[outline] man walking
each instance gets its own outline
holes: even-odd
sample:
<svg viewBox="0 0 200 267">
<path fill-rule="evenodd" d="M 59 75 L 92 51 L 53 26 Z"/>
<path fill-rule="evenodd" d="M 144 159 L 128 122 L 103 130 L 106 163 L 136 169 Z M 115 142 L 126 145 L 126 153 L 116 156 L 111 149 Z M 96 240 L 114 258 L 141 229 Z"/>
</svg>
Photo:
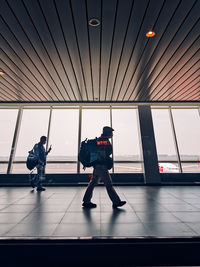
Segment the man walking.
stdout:
<svg viewBox="0 0 200 267">
<path fill-rule="evenodd" d="M 39 143 L 35 144 L 33 149 L 35 157 L 38 159 L 37 171 L 37 175 L 35 179 L 31 181 L 31 185 L 34 187 L 37 186 L 37 191 L 42 191 L 47 190 L 43 187 L 42 186 L 42 180 L 44 179 L 45 175 L 46 157 L 51 150 L 51 146 L 46 153 L 44 146 L 46 143 L 47 137 L 45 136 L 41 136 L 40 141 Z"/>
<path fill-rule="evenodd" d="M 84 196 L 83 198 L 83 202 L 82 206 L 86 208 L 95 208 L 96 204 L 92 203 L 91 200 L 94 188 L 98 183 L 100 177 L 106 187 L 107 192 L 113 204 L 113 208 L 116 208 L 122 206 L 127 203 L 125 202 L 127 201 L 121 201 L 114 188 L 113 187 L 111 177 L 108 170 L 113 167 L 109 164 L 112 162 L 112 158 L 109 157 L 112 153 L 112 146 L 108 138 L 112 138 L 114 130 L 110 127 L 106 126 L 103 128 L 103 132 L 101 135 L 97 140 L 98 150 L 98 159 L 95 164 L 94 167 L 93 173 L 93 177 L 88 186 Z"/>
</svg>

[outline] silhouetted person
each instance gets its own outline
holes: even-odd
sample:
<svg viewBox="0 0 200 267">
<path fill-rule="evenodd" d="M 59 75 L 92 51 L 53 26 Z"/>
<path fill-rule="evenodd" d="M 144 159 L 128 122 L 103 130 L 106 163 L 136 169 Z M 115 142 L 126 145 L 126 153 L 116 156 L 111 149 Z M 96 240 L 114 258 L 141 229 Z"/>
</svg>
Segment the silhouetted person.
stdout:
<svg viewBox="0 0 200 267">
<path fill-rule="evenodd" d="M 47 152 L 46 153 L 44 146 L 46 143 L 47 138 L 46 136 L 42 136 L 40 139 L 40 142 L 34 145 L 33 152 L 34 150 L 34 154 L 38 160 L 38 165 L 36 166 L 37 170 L 37 175 L 35 180 L 33 181 L 31 181 L 31 183 L 33 187 L 37 186 L 37 191 L 44 191 L 45 189 L 46 188 L 42 187 L 42 180 L 44 179 L 45 175 L 46 157 L 51 150 L 51 146 Z"/>
<path fill-rule="evenodd" d="M 108 138 L 112 138 L 114 130 L 110 127 L 106 126 L 103 128 L 103 132 L 101 136 L 97 139 L 98 149 L 98 153 L 99 157 L 94 166 L 93 175 L 93 177 L 90 182 L 83 198 L 83 202 L 82 206 L 88 208 L 95 208 L 96 204 L 92 203 L 91 200 L 94 188 L 98 183 L 99 179 L 101 179 L 106 187 L 108 195 L 113 203 L 113 208 L 116 208 L 122 206 L 127 203 L 125 202 L 127 201 L 121 201 L 114 188 L 113 187 L 111 177 L 108 170 L 109 169 L 111 168 L 110 163 L 113 159 L 109 157 L 112 153 L 112 146 Z"/>
</svg>

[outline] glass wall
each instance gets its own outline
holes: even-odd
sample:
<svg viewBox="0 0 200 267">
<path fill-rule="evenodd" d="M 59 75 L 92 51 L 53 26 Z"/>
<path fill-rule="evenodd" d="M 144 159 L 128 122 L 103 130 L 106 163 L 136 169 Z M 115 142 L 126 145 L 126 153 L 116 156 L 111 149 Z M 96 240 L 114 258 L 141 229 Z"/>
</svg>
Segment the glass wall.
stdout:
<svg viewBox="0 0 200 267">
<path fill-rule="evenodd" d="M 46 167 L 46 173 L 77 173 L 77 161 L 78 143 L 78 129 L 79 109 L 53 109 L 52 112 L 51 124 L 50 126 L 49 145 L 52 145 L 52 149 L 48 156 L 47 161 L 48 163 Z M 62 163 L 52 163 L 56 161 L 60 161 Z M 75 161 L 76 163 L 70 162 L 65 161 Z"/>
<path fill-rule="evenodd" d="M 114 160 L 120 162 L 116 162 L 114 166 L 114 171 L 119 173 L 136 172 L 142 172 L 141 155 L 138 126 L 137 109 L 112 109 L 112 126 L 114 129 L 113 143 L 114 153 Z M 129 161 L 129 164 L 124 162 Z"/>
<path fill-rule="evenodd" d="M 188 172 L 186 173 L 193 172 L 200 172 L 200 121 L 199 110 L 197 109 L 172 109 L 172 113 L 174 122 L 178 146 L 183 172 Z"/>
<path fill-rule="evenodd" d="M 13 138 L 15 129 L 18 111 L 17 109 L 0 109 L 0 155 L 0 175 L 1 173 L 5 173 L 7 172 L 8 162 L 10 155 L 12 143 Z"/>
<path fill-rule="evenodd" d="M 157 153 L 159 164 L 159 171 L 162 172 L 179 172 L 177 155 L 175 145 L 173 133 L 172 126 L 170 119 L 169 109 L 152 109 L 152 116 L 153 120 L 154 132 L 155 136 Z"/>
<path fill-rule="evenodd" d="M 134 173 L 143 172 L 142 167 L 142 159 L 140 143 L 137 107 L 118 107 L 110 106 L 92 107 L 82 106 L 64 107 L 58 106 L 34 107 L 26 106 L 22 107 L 21 122 L 17 126 L 16 124 L 19 107 L 12 106 L 12 108 L 4 107 L 0 107 L 0 173 L 6 173 L 14 136 L 15 128 L 19 134 L 16 140 L 14 157 L 11 163 L 11 173 L 28 173 L 29 171 L 25 164 L 28 153 L 39 140 L 42 135 L 48 136 L 48 144 L 52 146 L 52 150 L 47 159 L 48 162 L 46 170 L 47 173 L 77 173 L 79 164 L 77 160 L 78 151 L 81 141 L 87 138 L 92 139 L 101 135 L 103 126 L 110 126 L 114 128 L 113 139 L 113 157 L 115 162 L 113 171 L 116 173 Z M 200 113 L 198 107 L 166 107 L 162 108 L 156 107 L 152 107 L 152 114 L 160 172 L 178 172 L 182 169 L 183 172 L 200 172 Z M 92 173 L 92 168 L 88 168 L 84 172 L 80 164 L 80 173 Z"/>
<path fill-rule="evenodd" d="M 16 146 L 16 151 L 15 155 L 14 162 L 16 161 L 20 162 L 21 161 L 25 161 L 28 155 L 28 151 L 29 151 L 33 148 L 35 144 L 39 142 L 42 135 L 47 136 L 48 127 L 49 121 L 49 113 L 50 113 L 49 109 L 24 109 L 22 115 L 21 124 L 19 130 L 19 135 L 18 140 Z M 29 171 L 24 163 L 13 163 L 13 166 L 12 173 L 28 173 Z"/>
</svg>

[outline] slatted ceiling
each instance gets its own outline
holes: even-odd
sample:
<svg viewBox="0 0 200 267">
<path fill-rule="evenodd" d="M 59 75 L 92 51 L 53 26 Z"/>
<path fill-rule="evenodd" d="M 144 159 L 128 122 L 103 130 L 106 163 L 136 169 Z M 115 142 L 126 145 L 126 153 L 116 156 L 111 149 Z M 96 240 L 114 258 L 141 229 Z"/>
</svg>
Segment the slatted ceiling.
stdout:
<svg viewBox="0 0 200 267">
<path fill-rule="evenodd" d="M 45 15 L 42 8 L 40 2 L 36 1 L 34 1 L 38 3 L 36 5 L 32 5 L 31 1 L 26 1 L 26 8 L 30 11 L 29 15 L 32 19 L 36 30 L 39 36 L 41 45 L 42 45 L 42 53 L 40 53 L 40 57 L 43 62 L 44 66 L 49 66 L 47 67 L 49 68 L 45 67 L 47 72 L 48 72 L 51 77 L 51 79 L 56 86 L 58 92 L 57 93 L 60 100 L 60 96 L 64 101 L 66 99 L 71 100 L 71 92 L 69 89 L 65 89 L 68 84 L 66 85 L 64 82 L 63 75 L 62 62 L 58 59 L 59 55 L 52 34 L 51 30 L 48 24 L 47 18 L 46 17 L 48 14 L 49 10 L 51 7 L 50 5 L 47 7 Z M 55 23 L 56 21 L 52 14 L 52 19 Z M 37 18 L 39 13 L 39 20 L 37 20 Z M 66 80 L 66 76 L 64 76 L 65 78 Z"/>
<path fill-rule="evenodd" d="M 179 78 L 175 76 L 174 81 L 175 81 L 173 85 L 172 83 L 172 86 L 170 81 L 171 79 L 168 75 L 168 80 L 165 80 L 166 83 L 165 84 L 159 92 L 150 97 L 154 98 L 157 98 L 165 100 L 162 98 L 167 96 L 165 95 L 168 95 L 168 91 L 170 90 L 170 92 L 176 92 L 176 90 L 182 91 L 184 90 L 184 86 L 188 85 L 191 86 L 191 82 L 199 78 L 199 74 L 198 71 L 199 67 L 198 64 L 197 65 L 196 63 L 191 72 L 190 70 L 184 72 L 180 79 Z M 193 72 L 194 70 L 194 74 Z"/>
<path fill-rule="evenodd" d="M 170 1 L 171 3 L 170 11 L 170 16 L 166 16 L 166 14 L 168 14 L 169 7 L 164 1 L 164 5 L 160 13 L 160 15 L 154 28 L 158 37 L 155 39 L 150 39 L 150 40 L 147 47 L 142 56 L 142 60 L 140 62 L 140 69 L 138 68 L 137 70 L 138 74 L 138 78 L 137 78 L 135 83 L 131 86 L 133 88 L 129 95 L 128 99 L 133 98 L 135 98 L 140 99 L 144 93 L 145 87 L 148 89 L 150 84 L 149 81 L 149 77 L 154 70 L 156 71 L 156 67 L 160 59 L 160 54 L 161 56 L 163 52 L 167 45 L 167 39 L 169 39 L 169 36 L 167 36 L 167 32 L 170 23 L 173 18 L 175 13 L 180 5 L 181 1 Z M 140 90 L 145 82 L 144 90 Z M 165 18 L 167 17 L 168 19 Z"/>
<path fill-rule="evenodd" d="M 70 17 L 72 21 L 72 30 L 74 31 L 74 35 L 75 37 L 72 44 L 71 50 L 73 51 L 75 47 L 77 56 L 78 62 L 77 60 L 76 69 L 79 65 L 80 66 L 80 70 L 78 74 L 78 77 L 81 82 L 80 86 L 82 93 L 83 97 L 82 95 L 83 100 L 89 100 L 85 74 L 84 71 L 84 67 L 86 67 L 83 63 L 83 61 L 82 56 L 83 52 L 79 43 L 79 39 L 81 39 L 81 36 L 78 35 L 78 32 L 79 28 L 75 20 L 75 16 L 73 8 L 72 3 L 73 2 L 69 1 L 69 7 L 70 13 L 71 11 Z M 70 42 L 71 44 L 71 37 L 69 36 L 70 37 L 66 40 Z M 88 54 L 87 47 L 84 47 L 84 51 L 85 49 L 87 52 Z M 85 37 L 86 33 L 86 31 L 85 33 L 80 33 L 83 34 Z M 66 29 L 67 27 L 69 25 L 66 25 Z"/>
<path fill-rule="evenodd" d="M 101 56 L 101 80 L 100 95 L 100 99 L 101 101 L 105 101 L 106 99 L 108 87 L 107 83 L 107 79 L 109 74 L 110 69 L 109 65 L 110 61 L 110 56 L 112 52 L 112 44 L 114 35 L 114 30 L 116 23 L 115 19 L 118 9 L 119 1 L 112 0 L 110 1 L 102 1 L 103 6 L 102 21 L 102 29 Z"/>
<path fill-rule="evenodd" d="M 185 82 L 184 86 L 182 82 L 182 84 L 180 84 L 179 88 L 182 90 L 179 90 L 178 95 L 175 97 L 178 97 L 178 99 L 182 98 L 184 95 L 184 98 L 186 94 L 187 96 L 189 92 L 192 93 L 199 92 L 195 89 L 197 89 L 199 85 L 199 81 L 198 77 L 196 78 L 191 81 L 187 82 L 187 85 Z"/>
<path fill-rule="evenodd" d="M 176 0 L 172 1 L 166 0 L 72 0 L 47 0 L 1 0 L 0 21 L 0 67 L 7 73 L 0 77 L 0 101 L 27 101 L 40 102 L 53 101 L 57 102 L 62 101 L 132 101 L 200 101 L 200 0 Z M 89 26 L 88 21 L 92 18 L 98 18 L 102 23 L 96 27 Z M 151 28 L 156 32 L 156 37 L 147 39 L 145 33 Z"/>
<path fill-rule="evenodd" d="M 188 22 L 189 11 L 191 12 L 193 9 L 194 2 L 191 1 L 191 6 L 187 6 L 186 3 L 181 2 L 175 10 L 175 12 L 170 24 L 168 24 L 165 30 L 164 34 L 164 42 L 160 41 L 160 45 L 155 52 L 156 56 L 156 60 L 152 66 L 152 70 L 150 76 L 152 82 L 148 83 L 149 84 L 142 86 L 142 84 L 138 90 L 144 92 L 143 90 L 145 87 L 148 92 L 146 95 L 147 96 L 146 100 L 152 99 L 151 98 L 152 91 L 159 91 L 161 87 L 156 88 L 159 83 L 165 76 L 168 72 L 172 70 L 177 61 L 179 60 L 180 56 L 188 46 L 186 46 L 184 42 L 188 41 L 188 42 L 192 43 L 193 39 L 185 38 L 190 32 L 191 28 L 187 29 L 187 27 L 191 25 Z M 132 94 L 132 99 L 139 100 L 135 94 L 136 90 L 135 90 L 133 96 Z M 144 79 L 148 82 L 149 78 Z M 177 28 L 174 27 L 174 24 L 177 25 Z M 182 9 L 186 11 L 183 13 Z M 179 15 L 181 11 L 182 16 Z M 179 14 L 177 18 L 176 14 Z M 149 65 L 147 69 L 150 69 Z M 142 93 L 140 97 L 143 97 Z M 162 22 L 160 21 L 159 25 Z"/>
<path fill-rule="evenodd" d="M 100 35 L 101 31 L 99 26 L 97 31 L 96 27 L 90 27 L 88 24 L 88 39 L 90 46 L 90 64 L 92 80 L 92 84 L 94 95 L 94 100 L 99 100 L 99 75 L 100 55 Z M 94 0 L 88 0 L 90 1 L 86 1 L 86 7 L 88 21 L 92 18 L 101 18 L 101 2 L 100 0 L 96 1 L 95 5 L 93 4 Z"/>
<path fill-rule="evenodd" d="M 199 100 L 200 98 L 200 91 L 199 93 L 196 89 L 197 92 L 193 93 L 192 95 L 192 92 L 190 97 L 189 95 L 189 99 L 191 96 L 192 101 L 196 101 L 194 100 L 198 98 Z M 199 85 L 200 87 L 200 84 Z"/>
<path fill-rule="evenodd" d="M 185 100 L 189 98 L 190 98 L 190 94 L 192 98 L 195 94 L 196 97 L 199 97 L 200 95 L 199 89 L 198 89 L 200 86 L 200 82 L 199 82 L 197 83 L 190 88 L 191 89 L 184 92 L 180 95 L 179 99 L 182 100 L 184 99 Z"/>
<path fill-rule="evenodd" d="M 50 96 L 46 90 L 42 90 L 42 91 L 39 90 L 40 86 L 38 82 L 38 80 L 34 79 L 36 77 L 30 77 L 30 72 L 28 72 L 26 67 L 23 66 L 25 65 L 20 64 L 22 62 L 17 62 L 18 64 L 15 62 L 19 60 L 17 60 L 14 62 L 9 56 L 5 54 L 3 50 L 2 51 L 2 58 L 1 60 L 3 69 L 7 73 L 10 71 L 13 75 L 17 75 L 18 79 L 19 79 L 30 88 L 31 88 L 32 92 L 39 96 L 40 100 L 47 101 L 48 101 L 49 97 Z M 5 63 L 6 61 L 8 64 L 8 65 Z M 9 68 L 9 71 L 6 69 Z M 34 82 L 32 80 L 33 78 Z"/>
<path fill-rule="evenodd" d="M 14 98 L 14 101 L 18 101 L 17 100 L 16 96 L 9 93 L 8 94 L 8 89 L 7 91 L 5 90 L 3 89 L 5 88 L 0 87 L 0 94 L 1 98 L 5 100 L 6 101 L 13 101 Z"/>
<path fill-rule="evenodd" d="M 199 64 L 197 63 L 196 65 L 195 63 L 191 71 L 186 69 L 186 70 L 182 76 L 181 79 L 177 79 L 177 77 L 176 76 L 176 81 L 172 88 L 171 86 L 170 88 L 170 80 L 166 81 L 165 87 L 162 87 L 162 90 L 161 90 L 156 94 L 153 95 L 152 98 L 157 98 L 162 99 L 163 96 L 167 94 L 169 89 L 170 89 L 173 91 L 174 91 L 178 88 L 182 90 L 185 88 L 183 87 L 187 85 L 191 86 L 191 82 L 196 81 L 199 77 Z"/>
<path fill-rule="evenodd" d="M 36 97 L 36 100 L 39 101 L 48 101 L 48 99 L 45 95 L 41 94 L 44 93 L 38 90 L 38 89 L 33 82 L 29 79 L 25 73 L 27 73 L 26 72 L 25 68 L 22 72 L 22 69 L 18 66 L 8 57 L 2 52 L 2 58 L 1 63 L 2 61 L 2 66 L 7 75 L 11 74 L 22 88 L 29 92 L 33 98 Z M 6 61 L 8 64 L 8 65 L 5 63 Z M 45 94 L 45 91 L 44 92 Z"/>
<path fill-rule="evenodd" d="M 154 30 L 156 30 L 162 27 L 162 32 L 158 35 L 157 42 L 155 39 L 156 46 L 153 52 L 150 48 L 149 50 L 152 54 L 150 59 L 147 63 L 143 69 L 144 75 L 142 72 L 142 74 L 138 80 L 134 88 L 133 95 L 133 97 L 135 93 L 135 99 L 141 99 L 145 96 L 148 100 L 149 88 L 150 87 L 155 78 L 154 77 L 158 78 L 162 70 L 158 68 L 163 56 L 164 56 L 170 43 L 169 35 L 170 36 L 176 35 L 175 34 L 176 29 L 172 27 L 169 26 L 172 24 L 176 24 L 177 26 L 178 21 L 174 21 L 176 17 L 176 13 L 179 11 L 179 7 L 181 3 L 181 1 L 170 1 L 171 4 L 174 3 L 173 7 L 170 7 L 174 9 L 172 9 L 167 10 L 166 7 L 164 10 L 163 17 L 167 17 L 168 11 L 170 10 L 173 11 L 169 13 L 168 21 L 166 21 L 163 24 L 161 20 L 157 25 L 158 27 Z M 162 25 L 161 27 L 159 26 Z"/>
<path fill-rule="evenodd" d="M 144 67 L 148 61 L 148 59 L 150 56 L 151 52 L 149 52 L 153 50 L 154 41 L 153 44 L 150 39 L 146 38 L 144 34 L 146 27 L 147 29 L 149 24 L 150 26 L 149 18 L 150 18 L 152 14 L 153 20 L 151 18 L 151 25 L 150 29 L 152 28 L 154 29 L 158 23 L 160 17 L 165 7 L 165 1 L 160 1 L 160 5 L 156 5 L 157 9 L 153 6 L 151 1 L 147 11 L 147 12 L 144 18 L 144 21 L 139 34 L 139 37 L 136 44 L 136 48 L 133 54 L 134 58 L 133 56 L 132 62 L 134 62 L 134 64 L 132 68 L 130 68 L 130 78 L 126 86 L 126 90 L 125 93 L 122 98 L 124 100 L 129 100 L 132 95 L 133 89 L 132 89 L 136 82 L 139 78 L 141 72 L 143 71 Z M 138 51 L 137 49 L 139 46 L 140 50 Z"/>
<path fill-rule="evenodd" d="M 3 80 L 2 83 L 2 87 L 5 91 L 7 90 L 11 91 L 15 96 L 15 94 L 17 95 L 19 99 L 23 99 L 23 98 L 27 100 L 25 101 L 30 101 L 30 100 L 27 95 L 27 92 L 24 90 L 22 93 L 21 91 L 16 84 L 13 84 L 13 80 L 9 78 L 11 77 L 7 73 L 8 77 L 7 76 L 5 81 L 5 79 L 1 79 Z"/>
<path fill-rule="evenodd" d="M 86 94 L 82 73 L 82 66 L 80 60 L 79 53 L 79 47 L 77 46 L 76 35 L 76 31 L 74 27 L 72 16 L 71 7 L 68 1 L 57 1 L 55 2 L 54 3 L 56 12 L 58 17 L 59 23 L 61 30 L 64 43 L 61 54 L 64 60 L 63 61 L 65 65 L 67 65 L 65 68 L 70 75 L 75 95 L 76 93 L 76 98 L 79 100 L 88 99 L 86 98 Z"/>
<path fill-rule="evenodd" d="M 189 56 L 187 52 L 190 51 L 185 49 L 188 47 L 188 46 L 185 45 L 184 47 L 182 44 L 182 50 L 177 50 L 179 53 L 174 53 L 171 57 L 171 59 L 170 59 L 167 67 L 165 67 L 167 74 L 168 75 L 164 76 L 165 75 L 165 71 L 163 70 L 162 72 L 164 77 L 162 79 L 159 75 L 159 80 L 157 80 L 158 84 L 155 83 L 154 86 L 155 86 L 154 91 L 155 92 L 151 92 L 150 96 L 154 97 L 155 94 L 157 94 L 159 93 L 155 91 L 157 90 L 155 89 L 160 88 L 158 89 L 162 88 L 164 79 L 166 79 L 166 76 L 168 80 L 170 79 L 169 74 L 172 74 L 174 71 L 176 74 L 176 79 L 178 79 L 177 73 L 175 69 L 174 70 L 175 66 L 177 69 L 181 67 L 181 59 L 184 58 L 187 60 L 189 59 Z M 195 65 L 194 68 L 193 67 L 192 71 L 195 71 Z M 196 49 L 197 48 L 193 48 L 194 52 Z M 187 68 L 188 69 L 190 68 L 190 64 Z M 187 51 L 185 53 L 184 50 L 185 50 Z M 192 43 L 192 39 L 191 37 L 191 41 Z M 197 37 L 198 39 L 200 38 L 198 37 Z M 182 54 L 183 52 L 183 56 Z M 181 51 L 181 54 L 180 52 Z M 185 77 L 184 78 L 185 80 Z"/>
<path fill-rule="evenodd" d="M 143 50 L 144 52 L 144 47 L 145 47 L 149 40 L 142 34 L 147 16 L 148 10 L 150 10 L 150 1 L 146 1 L 146 5 L 140 18 L 140 24 L 137 30 L 137 31 L 130 55 L 129 57 L 128 64 L 124 63 L 126 64 L 124 76 L 120 85 L 120 91 L 118 92 L 118 96 L 117 100 L 124 100 L 127 94 L 128 90 L 136 69 L 137 68 L 137 64 L 139 61 L 141 57 L 142 53 Z M 133 18 L 135 21 L 135 17 L 137 17 L 137 13 L 135 13 Z"/>
<path fill-rule="evenodd" d="M 181 90 L 180 89 L 178 96 L 177 94 L 176 98 L 181 99 L 185 98 L 183 99 L 185 100 L 189 97 L 193 95 L 195 93 L 199 93 L 199 90 L 197 90 L 200 84 L 199 79 L 199 74 L 195 79 L 191 80 L 190 80 L 186 83 L 181 84 L 180 86 Z M 174 96 L 173 99 L 175 98 Z"/>
<path fill-rule="evenodd" d="M 177 37 L 176 39 L 177 33 L 174 33 L 174 37 L 169 45 L 163 54 L 160 54 L 160 58 L 158 55 L 157 57 L 159 60 L 156 66 L 154 67 L 153 72 L 154 75 L 152 81 L 153 79 L 153 90 L 155 90 L 155 85 L 154 85 L 157 80 L 159 80 L 163 79 L 163 76 L 165 76 L 166 69 L 165 66 L 169 59 L 173 59 L 176 55 L 174 52 L 180 43 L 180 42 Z M 170 61 L 169 71 L 170 70 L 171 70 L 173 66 Z M 148 86 L 148 91 L 152 92 L 151 91 Z M 175 64 L 178 59 L 176 57 Z M 182 35 L 180 35 L 180 38 L 182 38 Z M 183 33 L 185 37 L 184 30 L 183 32 Z M 181 25 L 182 25 L 180 22 L 178 23 Z M 162 73 L 164 75 L 159 75 Z M 175 43 L 174 41 L 175 38 Z M 170 28 L 172 28 L 171 26 Z M 172 36 L 173 38 L 173 35 Z M 166 44 L 167 46 L 167 43 Z"/>
<path fill-rule="evenodd" d="M 131 9 L 131 13 L 129 15 L 129 19 L 127 25 L 127 34 L 125 34 L 124 39 L 124 44 L 123 44 L 121 53 L 122 55 L 121 60 L 118 65 L 119 69 L 116 74 L 115 80 L 116 79 L 114 88 L 112 88 L 113 92 L 113 96 L 112 100 L 116 101 L 121 100 L 122 100 L 122 95 L 126 89 L 124 85 L 124 81 L 132 58 L 133 52 L 135 51 L 136 43 L 138 39 L 143 21 L 150 2 L 148 1 L 141 1 L 140 3 L 136 1 L 134 1 Z"/>
<path fill-rule="evenodd" d="M 176 93 L 182 93 L 185 91 L 184 86 L 184 82 L 187 78 L 187 82 L 191 88 L 196 82 L 197 79 L 198 81 L 199 75 L 198 71 L 199 69 L 199 61 L 198 61 L 193 64 L 192 63 L 192 68 L 188 69 L 187 70 L 187 65 L 184 66 L 179 73 L 181 75 L 177 75 L 177 78 L 175 75 L 167 82 L 166 83 L 162 90 L 162 95 L 158 96 L 163 100 L 168 100 L 175 96 L 176 97 L 177 97 Z M 168 90 L 170 93 L 169 97 L 168 95 Z"/>
<path fill-rule="evenodd" d="M 76 35 L 76 39 L 80 61 L 82 74 L 83 78 L 83 87 L 85 90 L 86 95 L 84 100 L 93 100 L 93 90 L 91 78 L 90 59 L 90 51 L 88 41 L 87 21 L 86 10 L 85 2 L 83 1 L 78 0 L 76 1 L 71 1 L 71 5 L 72 17 L 75 31 Z M 79 8 L 76 7 L 78 6 Z"/>
<path fill-rule="evenodd" d="M 11 57 L 16 64 L 18 66 L 23 69 L 28 70 L 28 72 L 33 75 L 29 78 L 34 82 L 33 77 L 36 79 L 41 76 L 45 77 L 45 73 L 41 73 L 43 72 L 43 66 L 40 61 L 38 63 L 38 57 L 36 56 L 33 61 L 31 57 L 32 51 L 31 47 L 28 53 L 23 46 L 13 33 L 12 35 L 12 33 L 11 28 L 7 28 L 5 32 L 4 37 L 2 34 L 5 43 L 3 47 L 5 49 L 7 56 L 11 56 Z M 43 79 L 47 82 L 43 85 L 44 90 L 49 87 L 51 88 L 51 87 L 45 78 Z M 5 27 L 6 23 L 5 20 L 4 20 L 1 25 Z M 56 96 L 53 89 L 51 89 L 52 94 Z M 43 91 L 42 89 L 41 87 L 41 91 Z M 6 38 L 4 38 L 5 35 Z M 58 98 L 55 99 L 58 100 Z"/>
</svg>

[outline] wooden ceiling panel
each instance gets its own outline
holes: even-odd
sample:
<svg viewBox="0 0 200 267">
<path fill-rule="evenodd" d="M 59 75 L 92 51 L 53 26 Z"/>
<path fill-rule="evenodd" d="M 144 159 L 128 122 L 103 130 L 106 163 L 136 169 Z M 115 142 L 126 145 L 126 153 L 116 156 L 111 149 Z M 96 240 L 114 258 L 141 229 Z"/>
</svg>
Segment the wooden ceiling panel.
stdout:
<svg viewBox="0 0 200 267">
<path fill-rule="evenodd" d="M 6 73 L 0 77 L 0 102 L 95 102 L 104 101 L 108 102 L 127 101 L 131 102 L 138 101 L 144 102 L 149 101 L 200 101 L 200 54 L 199 50 L 200 44 L 200 0 L 113 0 L 33 0 L 1 0 L 0 19 L 0 68 Z M 154 38 L 147 38 L 145 34 L 150 28 L 157 33 Z M 91 26 L 88 22 L 93 18 L 100 20 L 100 26 Z"/>
<path fill-rule="evenodd" d="M 126 78 L 126 74 L 132 58 L 140 32 L 141 27 L 150 2 L 148 1 L 140 1 L 136 0 L 138 1 L 132 1 L 132 4 L 131 9 L 129 14 L 127 14 L 128 20 L 127 31 L 124 37 L 122 49 L 121 54 L 121 60 L 119 63 L 119 68 L 115 78 L 115 83 L 113 89 L 113 96 L 112 100 L 116 101 L 120 100 L 121 102 L 123 94 L 125 93 L 124 80 Z"/>
</svg>

